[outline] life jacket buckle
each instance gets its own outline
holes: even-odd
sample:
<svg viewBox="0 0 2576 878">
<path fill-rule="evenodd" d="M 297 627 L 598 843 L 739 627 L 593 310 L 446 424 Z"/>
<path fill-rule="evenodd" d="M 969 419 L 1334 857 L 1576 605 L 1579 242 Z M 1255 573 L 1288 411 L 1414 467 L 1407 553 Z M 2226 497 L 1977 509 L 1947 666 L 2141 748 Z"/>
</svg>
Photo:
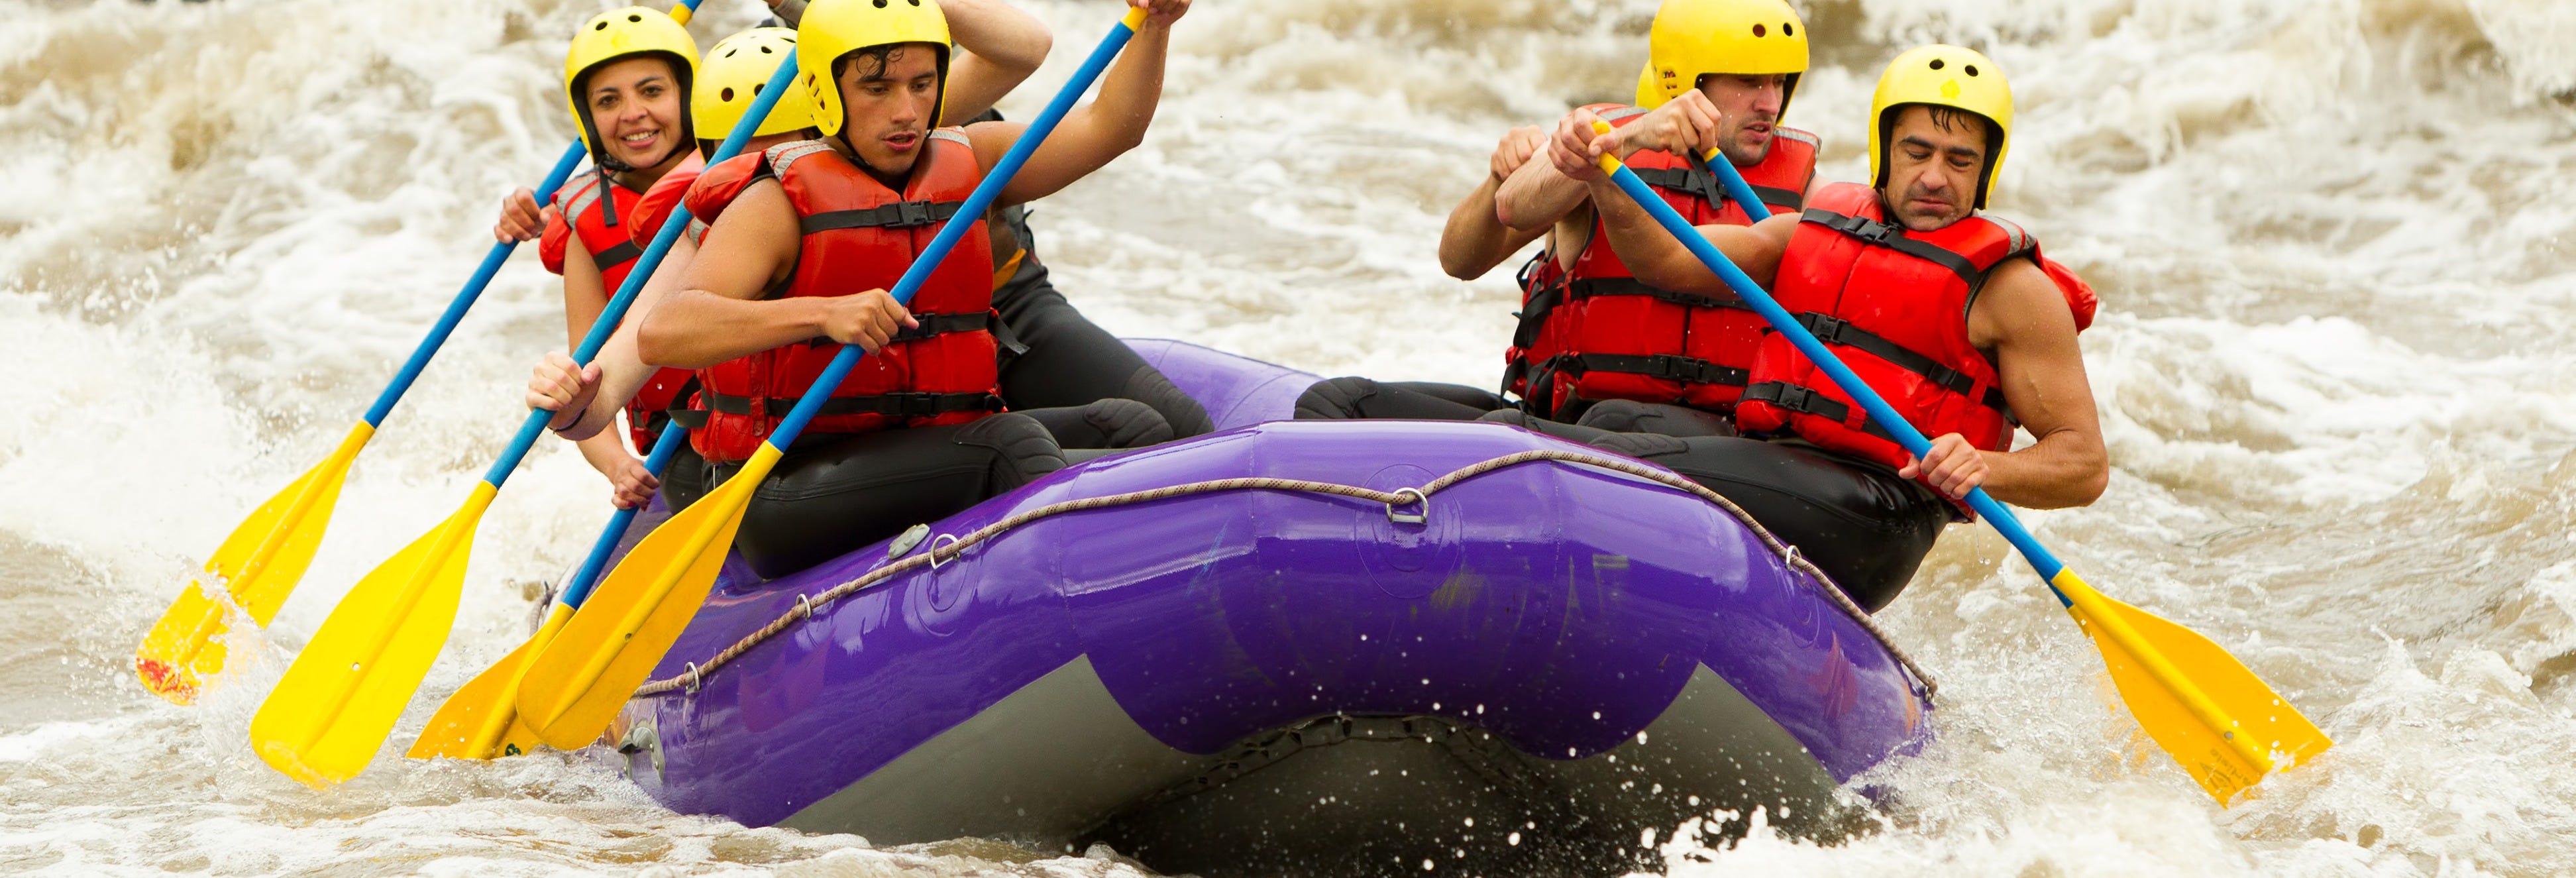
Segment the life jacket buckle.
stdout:
<svg viewBox="0 0 2576 878">
<path fill-rule="evenodd" d="M 901 201 L 894 204 L 898 219 L 897 225 L 904 227 L 926 226 L 935 222 L 931 202 L 925 201 Z"/>
</svg>

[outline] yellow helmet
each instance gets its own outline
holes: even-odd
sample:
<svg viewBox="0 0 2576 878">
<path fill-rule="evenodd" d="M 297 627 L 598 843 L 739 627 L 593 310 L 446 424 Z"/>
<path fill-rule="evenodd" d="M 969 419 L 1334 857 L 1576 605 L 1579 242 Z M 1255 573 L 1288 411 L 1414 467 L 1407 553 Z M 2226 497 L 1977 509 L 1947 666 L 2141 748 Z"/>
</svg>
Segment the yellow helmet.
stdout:
<svg viewBox="0 0 2576 878">
<path fill-rule="evenodd" d="M 1651 109 L 1697 86 L 1700 77 L 1711 74 L 1787 74 L 1781 101 L 1783 115 L 1800 76 L 1809 67 L 1809 45 L 1803 21 L 1785 0 L 1665 0 L 1654 18 L 1650 31 L 1648 64 L 1638 83 L 1636 106 Z"/>
<path fill-rule="evenodd" d="M 1995 124 L 1997 134 L 1979 178 L 1973 207 L 1984 209 L 1995 177 L 2006 156 L 2012 122 L 2012 96 L 2006 76 L 1990 58 L 1972 49 L 1937 43 L 1907 51 L 1891 62 L 1879 81 L 1873 94 L 1868 143 L 1873 188 L 1883 188 L 1888 180 L 1887 153 L 1896 114 L 1904 105 L 1921 104 L 1954 108 L 1981 116 Z"/>
<path fill-rule="evenodd" d="M 775 73 L 778 63 L 791 61 L 797 42 L 796 31 L 781 26 L 750 29 L 725 38 L 708 51 L 700 81 L 692 90 L 691 107 L 693 128 L 703 136 L 719 138 L 729 135 L 760 91 Z M 753 136 L 787 133 L 814 126 L 814 113 L 809 94 L 803 89 L 792 87 L 781 95 Z"/>
<path fill-rule="evenodd" d="M 833 70 L 833 62 L 852 52 L 878 46 L 911 43 L 929 43 L 939 47 L 938 65 L 944 97 L 951 34 L 937 0 L 815 0 L 806 10 L 797 29 L 797 58 L 801 69 L 798 84 L 808 95 L 814 124 L 826 137 L 841 133 L 846 116 Z M 934 105 L 933 124 L 938 122 L 938 108 Z"/>
<path fill-rule="evenodd" d="M 582 138 L 596 162 L 606 167 L 614 164 L 603 148 L 593 120 L 584 107 L 580 86 L 587 74 L 599 66 L 632 55 L 658 53 L 669 57 L 685 94 L 699 60 L 694 42 L 683 26 L 663 12 L 640 6 L 630 6 L 593 17 L 575 34 L 566 57 L 564 83 L 569 110 L 580 125 Z M 681 145 L 691 145 L 688 137 L 677 138 Z"/>
</svg>

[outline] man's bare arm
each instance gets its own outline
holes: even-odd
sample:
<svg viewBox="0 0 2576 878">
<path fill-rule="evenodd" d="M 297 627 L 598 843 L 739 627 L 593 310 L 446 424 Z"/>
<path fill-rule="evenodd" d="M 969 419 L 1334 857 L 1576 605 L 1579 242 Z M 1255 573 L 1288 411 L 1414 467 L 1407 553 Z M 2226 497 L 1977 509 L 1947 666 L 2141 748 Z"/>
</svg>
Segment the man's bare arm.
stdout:
<svg viewBox="0 0 2576 878">
<path fill-rule="evenodd" d="M 996 203 L 1002 206 L 1025 203 L 1053 194 L 1141 144 L 1159 103 L 1172 26 L 1190 7 L 1191 0 L 1133 0 L 1149 9 L 1147 20 L 1103 76 L 1095 100 L 1073 108 L 1004 187 Z M 993 168 L 1026 130 L 1024 123 L 987 122 L 967 127 L 982 168 Z"/>
<path fill-rule="evenodd" d="M 951 69 L 943 102 L 943 124 L 960 124 L 986 111 L 1038 69 L 1051 50 L 1052 35 L 1045 25 L 1027 13 L 997 0 L 939 0 L 958 52 Z"/>
<path fill-rule="evenodd" d="M 1545 234 L 1545 230 L 1516 230 L 1503 225 L 1498 221 L 1496 196 L 1502 183 L 1545 147 L 1545 131 L 1535 126 L 1514 129 L 1503 137 L 1489 161 L 1489 173 L 1480 186 L 1452 210 L 1439 245 L 1439 256 L 1445 272 L 1461 281 L 1478 278 L 1527 244 Z"/>
<path fill-rule="evenodd" d="M 2085 371 L 2072 314 L 2054 283 L 2029 259 L 2016 259 L 1996 268 L 1969 314 L 1971 341 L 1994 354 L 2007 402 L 2037 443 L 2014 452 L 1980 452 L 1991 471 L 1983 486 L 2001 502 L 2037 509 L 2085 506 L 2097 500 L 2108 484 L 2108 460 L 2094 397 Z"/>
</svg>

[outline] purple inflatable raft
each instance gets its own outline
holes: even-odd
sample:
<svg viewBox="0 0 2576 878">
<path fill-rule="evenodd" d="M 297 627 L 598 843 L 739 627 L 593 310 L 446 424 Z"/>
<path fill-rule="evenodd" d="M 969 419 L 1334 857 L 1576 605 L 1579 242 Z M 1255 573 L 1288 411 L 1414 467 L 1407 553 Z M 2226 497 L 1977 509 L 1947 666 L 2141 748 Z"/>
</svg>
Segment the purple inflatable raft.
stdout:
<svg viewBox="0 0 2576 878">
<path fill-rule="evenodd" d="M 1764 806 L 1776 824 L 1823 820 L 1839 783 L 1929 738 L 1927 686 L 1859 615 L 1771 540 L 1663 469 L 1494 423 L 1280 421 L 1314 376 L 1177 342 L 1132 342 L 1217 419 L 1218 433 L 1077 465 L 955 516 L 790 577 L 763 582 L 736 563 L 612 732 L 637 784 L 675 810 L 900 844 L 980 835 L 1049 851 L 1105 843 L 1162 871 L 1218 874 L 1583 873 L 1634 867 L 1642 828 L 1667 833 L 1688 817 Z"/>
</svg>

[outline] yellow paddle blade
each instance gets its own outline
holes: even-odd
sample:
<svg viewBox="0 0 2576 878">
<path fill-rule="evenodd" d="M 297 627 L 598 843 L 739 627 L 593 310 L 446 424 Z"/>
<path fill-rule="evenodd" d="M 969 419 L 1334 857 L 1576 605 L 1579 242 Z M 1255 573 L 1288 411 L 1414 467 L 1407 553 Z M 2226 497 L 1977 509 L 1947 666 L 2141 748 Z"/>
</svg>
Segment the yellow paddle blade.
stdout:
<svg viewBox="0 0 2576 878">
<path fill-rule="evenodd" d="M 382 564 L 350 590 L 303 649 L 253 719 L 249 733 L 255 750 L 270 766 L 317 789 L 355 777 L 372 759 L 444 644 L 457 610 L 473 534 L 496 489 L 480 482 L 462 510 Z"/>
<path fill-rule="evenodd" d="M 2144 730 L 2220 803 L 2228 803 L 2277 767 L 2285 769 L 2323 752 L 2333 743 L 2323 732 L 2222 647 L 2187 628 L 2092 590 L 2070 571 L 2061 571 L 2055 584 L 2077 604 L 2069 610 L 2103 656 L 2117 690 Z M 2170 667 L 2172 679 L 2164 679 L 2156 664 Z"/>
<path fill-rule="evenodd" d="M 361 421 L 345 437 L 332 454 L 261 505 L 231 533 L 152 628 L 138 648 L 134 661 L 139 680 L 153 693 L 176 704 L 191 704 L 205 681 L 219 674 L 226 664 L 226 648 L 221 638 L 229 626 L 229 607 L 237 607 L 258 626 L 268 624 L 308 568 L 329 521 L 350 466 L 375 429 Z"/>
<path fill-rule="evenodd" d="M 755 486 L 763 479 L 777 456 L 764 444 L 740 473 L 647 536 L 603 579 L 565 629 L 538 655 L 521 688 L 518 706 L 521 718 L 548 746 L 571 751 L 601 736 L 637 686 L 647 678 L 697 612 L 717 578 Z"/>
<path fill-rule="evenodd" d="M 434 715 L 406 756 L 417 759 L 444 758 L 486 759 L 526 753 L 536 741 L 535 734 L 518 721 L 516 698 L 530 658 L 550 642 L 572 615 L 571 609 L 557 602 L 541 628 L 509 654 L 452 694 Z"/>
</svg>

